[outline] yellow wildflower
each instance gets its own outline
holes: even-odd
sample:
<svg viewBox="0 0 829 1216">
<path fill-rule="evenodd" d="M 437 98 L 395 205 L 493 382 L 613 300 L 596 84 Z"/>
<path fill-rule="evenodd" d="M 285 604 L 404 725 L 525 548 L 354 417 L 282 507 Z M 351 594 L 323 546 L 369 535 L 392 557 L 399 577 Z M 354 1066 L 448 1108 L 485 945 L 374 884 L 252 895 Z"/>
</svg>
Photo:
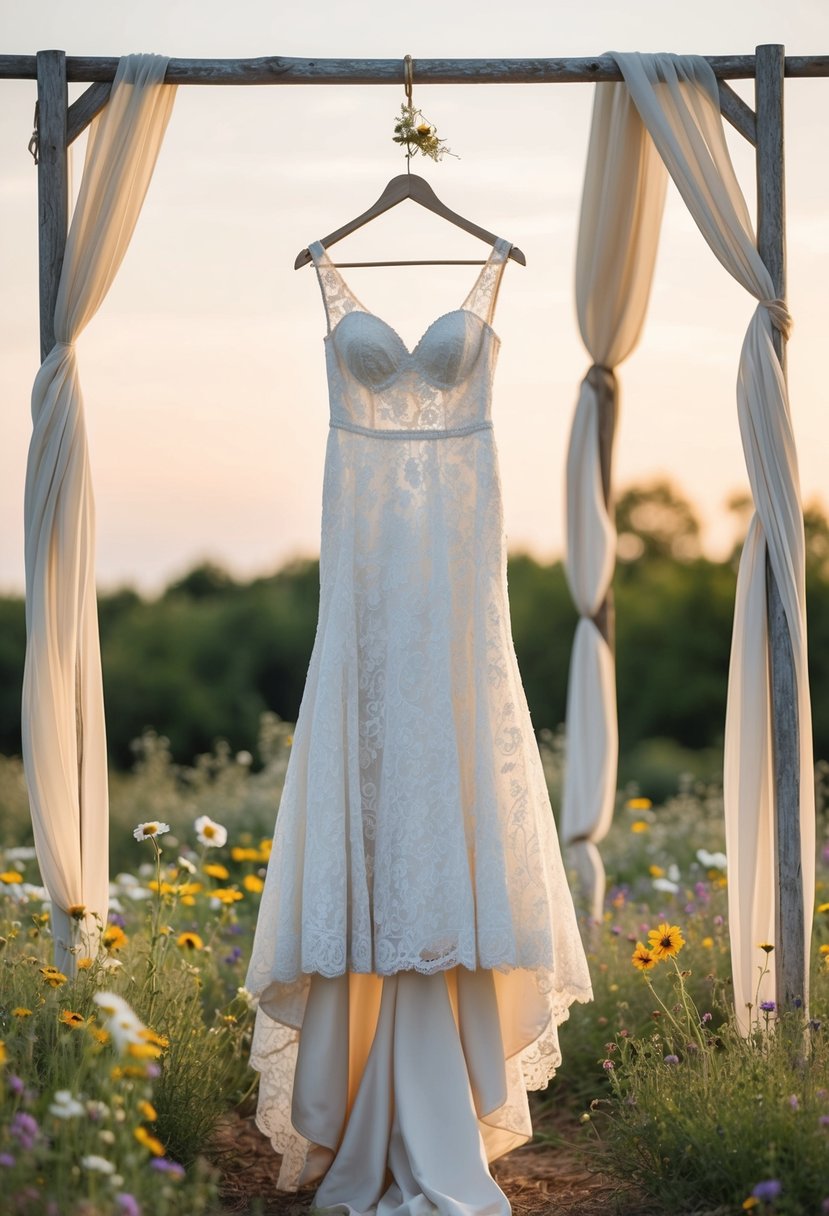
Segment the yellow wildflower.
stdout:
<svg viewBox="0 0 829 1216">
<path fill-rule="evenodd" d="M 817 906 L 817 912 L 822 913 L 829 912 L 829 902 L 825 902 Z M 0 878 L 4 878 L 1 874 Z"/>
<path fill-rule="evenodd" d="M 23 1018 L 31 1016 L 33 1011 L 28 1008 L 19 1006 L 14 1008 L 11 1012 L 13 1017 Z"/>
<path fill-rule="evenodd" d="M 7 1052 L 6 1047 L 4 1041 L 0 1041 L 0 1065 L 7 1063 Z"/>
<path fill-rule="evenodd" d="M 162 1157 L 165 1153 L 165 1149 L 161 1142 L 146 1129 L 142 1126 L 135 1128 L 133 1134 L 137 1141 L 151 1152 L 155 1156 Z"/>
<path fill-rule="evenodd" d="M 162 879 L 160 886 L 157 880 L 153 879 L 146 884 L 150 890 L 164 894 L 173 894 L 177 891 L 175 885 Z"/>
<path fill-rule="evenodd" d="M 206 863 L 203 868 L 204 872 L 207 876 L 226 881 L 229 877 L 229 872 L 223 864 L 219 863 Z"/>
<path fill-rule="evenodd" d="M 766 942 L 758 943 L 758 948 L 765 952 L 768 956 L 774 949 L 773 944 Z"/>
<path fill-rule="evenodd" d="M 203 890 L 203 884 L 200 882 L 186 882 L 178 885 L 176 889 L 178 894 L 184 898 L 192 897 Z"/>
<path fill-rule="evenodd" d="M 169 1040 L 166 1036 L 158 1034 L 151 1029 L 145 1027 L 139 1032 L 142 1038 L 152 1044 L 154 1044 L 161 1048 L 165 1048 L 169 1047 Z"/>
<path fill-rule="evenodd" d="M 253 893 L 258 893 L 262 891 L 264 887 L 264 882 L 258 875 L 250 874 L 243 877 L 242 884 L 247 891 Z"/>
<path fill-rule="evenodd" d="M 642 972 L 646 972 L 654 965 L 657 960 L 652 951 L 641 942 L 638 942 L 635 950 L 631 958 L 633 965 Z"/>
<path fill-rule="evenodd" d="M 105 1044 L 109 1041 L 110 1037 L 109 1033 L 104 1028 L 88 1022 L 87 1028 L 91 1036 L 100 1044 Z"/>
<path fill-rule="evenodd" d="M 633 822 L 630 829 L 632 833 L 643 833 L 649 830 L 649 824 L 645 821 L 640 819 Z"/>
<path fill-rule="evenodd" d="M 253 862 L 260 860 L 260 851 L 255 848 L 235 846 L 231 849 L 231 857 L 236 862 L 252 861 Z"/>
<path fill-rule="evenodd" d="M 134 1058 L 141 1059 L 157 1059 L 161 1054 L 160 1048 L 151 1043 L 143 1042 L 145 1043 L 131 1043 L 127 1045 L 127 1053 Z"/>
<path fill-rule="evenodd" d="M 19 884 L 23 882 L 22 874 L 15 870 L 8 870 L 10 871 L 0 872 L 0 882 L 9 885 Z"/>
<path fill-rule="evenodd" d="M 44 982 L 55 988 L 67 982 L 67 976 L 53 966 L 49 966 L 39 969 L 41 974 L 44 978 Z"/>
<path fill-rule="evenodd" d="M 664 877 L 665 871 L 663 867 L 654 864 L 649 867 L 649 872 L 651 876 L 655 878 L 660 877 Z"/>
<path fill-rule="evenodd" d="M 124 931 L 120 926 L 114 924 L 107 927 L 103 935 L 102 941 L 107 950 L 112 951 L 117 951 L 124 947 L 127 943 L 127 936 Z"/>
<path fill-rule="evenodd" d="M 661 923 L 656 930 L 650 930 L 648 936 L 651 949 L 657 961 L 661 961 L 677 954 L 685 944 L 684 939 L 678 926 Z"/>
<path fill-rule="evenodd" d="M 646 810 L 652 808 L 652 802 L 650 799 L 643 797 L 636 797 L 628 800 L 625 807 L 630 810 Z"/>
<path fill-rule="evenodd" d="M 265 838 L 260 841 L 259 851 L 262 860 L 268 860 L 272 850 L 272 838 Z"/>
<path fill-rule="evenodd" d="M 157 1111 L 149 1101 L 141 1099 L 138 1104 L 138 1108 L 145 1120 L 149 1122 L 153 1122 L 157 1120 L 158 1116 Z"/>
<path fill-rule="evenodd" d="M 210 894 L 224 904 L 231 904 L 244 898 L 243 893 L 236 889 L 232 888 L 216 888 Z"/>
<path fill-rule="evenodd" d="M 85 904 L 72 904 L 66 910 L 69 917 L 77 921 L 80 921 L 84 919 L 86 912 Z"/>
<path fill-rule="evenodd" d="M 819 949 L 821 954 L 825 955 L 829 955 L 829 944 L 822 944 Z"/>
<path fill-rule="evenodd" d="M 92 967 L 93 960 L 89 957 L 77 959 L 77 968 L 80 970 L 86 970 Z"/>
<path fill-rule="evenodd" d="M 760 1200 L 755 1196 L 749 1196 L 741 1205 L 744 1210 L 750 1210 L 759 1205 Z"/>
<path fill-rule="evenodd" d="M 712 937 L 708 936 L 702 939 L 701 944 L 703 948 L 710 949 L 714 947 L 714 941 Z"/>
<path fill-rule="evenodd" d="M 64 1024 L 73 1028 L 77 1028 L 83 1026 L 85 1022 L 84 1017 L 80 1014 L 64 1008 L 59 1015 L 59 1021 Z"/>
<path fill-rule="evenodd" d="M 202 939 L 196 932 L 182 932 L 176 940 L 176 944 L 181 948 L 196 950 L 201 950 L 205 947 Z"/>
</svg>

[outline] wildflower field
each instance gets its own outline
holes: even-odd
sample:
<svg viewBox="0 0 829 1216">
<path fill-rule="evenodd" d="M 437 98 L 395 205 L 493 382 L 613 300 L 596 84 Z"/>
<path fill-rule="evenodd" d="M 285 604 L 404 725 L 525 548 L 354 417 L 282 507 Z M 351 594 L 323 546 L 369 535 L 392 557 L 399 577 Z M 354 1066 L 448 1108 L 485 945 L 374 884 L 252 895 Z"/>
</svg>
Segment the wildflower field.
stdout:
<svg viewBox="0 0 829 1216">
<path fill-rule="evenodd" d="M 235 1167 L 218 1132 L 229 1118 L 249 1118 L 255 1106 L 256 1075 L 246 1065 L 254 1011 L 243 981 L 291 738 L 289 726 L 268 714 L 262 720 L 256 757 L 221 746 L 186 768 L 173 764 L 165 740 L 148 733 L 136 744 L 134 771 L 112 779 L 110 918 L 96 958 L 82 962 L 74 979 L 55 968 L 48 899 L 37 875 L 20 762 L 0 759 L 0 1210 L 13 1216 L 187 1216 L 241 1210 L 227 1181 Z M 640 1215 L 695 1213 L 829 1214 L 829 850 L 824 809 L 826 773 L 820 769 L 818 894 L 810 1008 L 777 1009 L 768 1002 L 753 1010 L 754 1032 L 746 1038 L 737 1032 L 730 995 L 726 869 L 720 792 L 685 781 L 664 805 L 655 807 L 630 789 L 620 796 L 616 822 L 602 849 L 610 880 L 603 919 L 583 921 L 596 997 L 592 1004 L 574 1007 L 561 1032 L 564 1065 L 534 1106 L 540 1134 L 532 1152 L 554 1164 L 564 1145 L 610 1182 L 605 1211 Z M 554 804 L 560 779 L 560 741 L 544 736 L 542 746 Z M 774 942 L 757 943 L 757 975 L 774 964 Z M 274 1195 L 249 1196 L 247 1211 L 267 1213 Z"/>
</svg>

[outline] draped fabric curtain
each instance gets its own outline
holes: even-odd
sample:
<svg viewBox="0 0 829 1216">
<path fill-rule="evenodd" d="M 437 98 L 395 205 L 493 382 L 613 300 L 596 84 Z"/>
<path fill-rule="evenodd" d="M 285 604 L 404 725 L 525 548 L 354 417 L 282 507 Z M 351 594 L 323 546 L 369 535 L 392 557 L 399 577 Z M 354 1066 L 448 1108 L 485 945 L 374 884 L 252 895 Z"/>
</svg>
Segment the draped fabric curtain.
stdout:
<svg viewBox="0 0 829 1216">
<path fill-rule="evenodd" d="M 81 389 L 74 343 L 101 304 L 126 253 L 149 184 L 173 106 L 175 87 L 163 84 L 168 58 L 152 55 L 132 55 L 120 59 L 109 102 L 90 127 L 83 176 L 68 236 L 54 318 L 56 341 L 35 378 L 32 396 L 33 431 L 28 456 L 24 502 L 27 642 L 22 707 L 23 754 L 39 867 L 52 903 L 57 966 L 72 973 L 78 955 L 96 949 L 98 925 L 105 923 L 108 907 L 108 802 L 105 730 L 94 568 L 95 528 L 94 505 Z"/>
<path fill-rule="evenodd" d="M 649 299 L 667 180 L 664 168 L 625 88 L 597 88 L 581 209 L 576 266 L 576 299 L 581 336 L 594 363 L 582 382 L 570 438 L 567 465 L 567 550 L 565 566 L 570 591 L 580 614 L 574 640 L 568 684 L 566 764 L 561 828 L 570 863 L 576 867 L 595 919 L 600 919 L 604 893 L 604 869 L 596 846 L 610 827 L 615 801 L 618 741 L 613 650 L 594 619 L 609 591 L 615 563 L 616 531 L 604 499 L 599 450 L 600 409 L 616 410 L 616 380 L 612 370 L 629 355 L 639 341 Z"/>
<path fill-rule="evenodd" d="M 784 302 L 774 299 L 772 280 L 758 253 L 750 217 L 728 154 L 720 113 L 717 84 L 710 65 L 702 58 L 627 53 L 614 55 L 625 83 L 598 85 L 594 122 L 604 126 L 608 148 L 614 113 L 625 115 L 624 128 L 644 126 L 707 242 L 724 267 L 758 302 L 741 350 L 737 386 L 738 415 L 755 510 L 740 562 L 729 675 L 724 780 L 731 950 L 736 1014 L 744 1030 L 751 1022 L 750 1004 L 776 997 L 773 971 L 757 985 L 758 942 L 774 940 L 774 894 L 777 884 L 774 862 L 774 807 L 766 602 L 766 554 L 783 602 L 794 655 L 800 732 L 800 828 L 807 959 L 814 899 L 815 825 L 811 719 L 807 665 L 805 617 L 805 551 L 797 464 L 785 379 L 772 339 L 773 326 L 786 333 L 791 322 Z M 609 94 L 628 94 L 639 116 L 620 100 L 615 106 Z M 588 168 L 588 182 L 595 182 L 598 169 Z M 630 137 L 617 128 L 616 141 Z M 598 135 L 590 147 L 602 148 Z"/>
</svg>

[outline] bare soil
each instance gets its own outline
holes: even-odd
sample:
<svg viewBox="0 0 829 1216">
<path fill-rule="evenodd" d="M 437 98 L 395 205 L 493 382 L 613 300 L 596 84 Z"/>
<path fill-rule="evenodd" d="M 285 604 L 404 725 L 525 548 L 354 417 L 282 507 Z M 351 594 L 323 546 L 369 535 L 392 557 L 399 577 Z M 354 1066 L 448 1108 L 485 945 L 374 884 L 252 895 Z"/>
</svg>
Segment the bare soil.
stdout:
<svg viewBox="0 0 829 1216">
<path fill-rule="evenodd" d="M 571 1111 L 544 1110 L 535 1116 L 536 1140 L 493 1163 L 492 1172 L 511 1203 L 514 1216 L 645 1216 L 649 1205 L 630 1188 L 590 1168 L 589 1150 Z M 221 1172 L 220 1187 L 224 1213 L 235 1216 L 305 1216 L 311 1210 L 314 1188 L 292 1194 L 277 1191 L 279 1159 L 250 1117 L 228 1116 L 217 1131 L 210 1156 Z"/>
</svg>

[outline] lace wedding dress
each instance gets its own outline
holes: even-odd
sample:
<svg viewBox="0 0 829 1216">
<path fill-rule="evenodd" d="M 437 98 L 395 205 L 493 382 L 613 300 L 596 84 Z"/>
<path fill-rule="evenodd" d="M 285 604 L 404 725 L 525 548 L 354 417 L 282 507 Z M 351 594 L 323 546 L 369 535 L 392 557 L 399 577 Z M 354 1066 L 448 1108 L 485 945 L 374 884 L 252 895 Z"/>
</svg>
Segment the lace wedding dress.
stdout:
<svg viewBox="0 0 829 1216">
<path fill-rule="evenodd" d="M 311 245 L 329 323 L 325 343 L 330 399 L 330 429 L 324 479 L 318 627 L 283 793 L 246 985 L 259 1000 L 251 1061 L 261 1074 L 258 1124 L 283 1156 L 279 1185 L 288 1189 L 322 1179 L 315 1204 L 355 1213 L 493 1216 L 510 1210 L 485 1163 L 531 1136 L 526 1089 L 544 1087 L 560 1062 L 557 1029 L 572 1002 L 592 999 L 590 980 L 511 637 L 500 486 L 489 408 L 498 340 L 490 322 L 510 245 L 499 238 L 463 306 L 436 319 L 411 351 L 388 324 L 362 306 L 318 242 Z"/>
</svg>

